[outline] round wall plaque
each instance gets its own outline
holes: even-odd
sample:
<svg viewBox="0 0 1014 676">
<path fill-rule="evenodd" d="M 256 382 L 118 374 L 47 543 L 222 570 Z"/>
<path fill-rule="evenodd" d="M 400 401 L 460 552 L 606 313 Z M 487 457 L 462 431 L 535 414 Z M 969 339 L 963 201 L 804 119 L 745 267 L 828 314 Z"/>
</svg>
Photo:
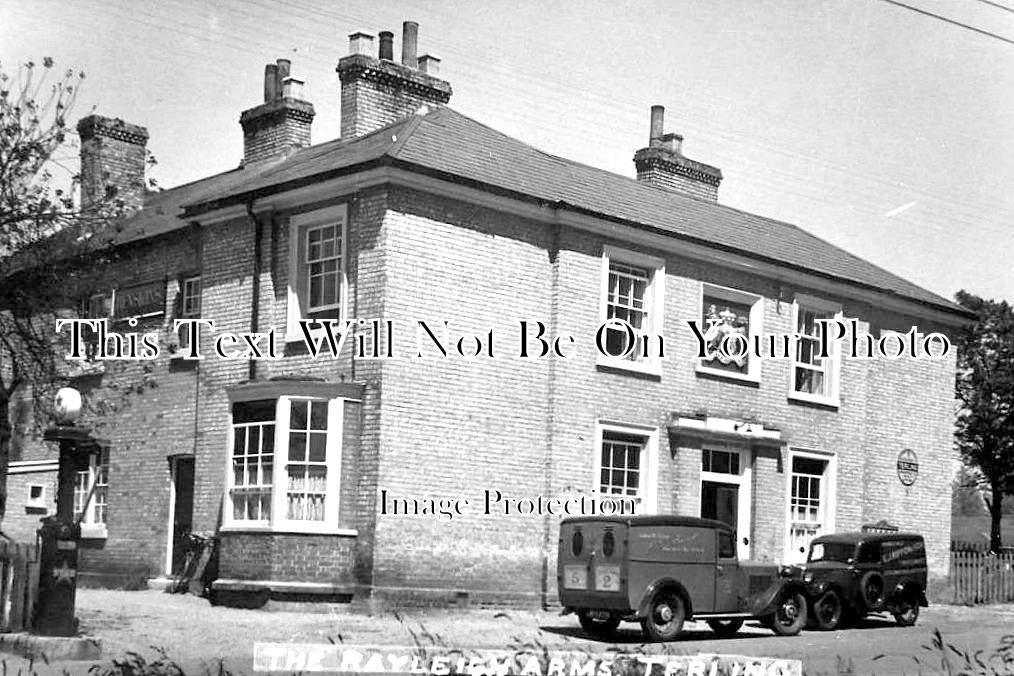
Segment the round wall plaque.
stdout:
<svg viewBox="0 0 1014 676">
<path fill-rule="evenodd" d="M 915 452 L 909 449 L 904 449 L 899 453 L 897 461 L 897 471 L 899 479 L 903 485 L 910 486 L 914 484 L 917 478 L 919 470 L 918 460 Z"/>
</svg>

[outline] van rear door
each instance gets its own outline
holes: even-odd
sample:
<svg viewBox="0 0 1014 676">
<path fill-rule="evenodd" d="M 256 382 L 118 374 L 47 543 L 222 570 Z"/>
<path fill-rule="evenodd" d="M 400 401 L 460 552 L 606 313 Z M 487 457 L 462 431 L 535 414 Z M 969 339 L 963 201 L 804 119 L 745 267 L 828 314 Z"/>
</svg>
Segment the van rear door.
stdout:
<svg viewBox="0 0 1014 676">
<path fill-rule="evenodd" d="M 627 524 L 618 521 L 594 520 L 581 520 L 562 524 L 558 554 L 561 591 L 561 595 L 582 592 L 586 595 L 581 607 L 597 607 L 591 599 L 624 598 L 626 593 L 626 573 L 624 563 L 626 554 Z"/>
</svg>

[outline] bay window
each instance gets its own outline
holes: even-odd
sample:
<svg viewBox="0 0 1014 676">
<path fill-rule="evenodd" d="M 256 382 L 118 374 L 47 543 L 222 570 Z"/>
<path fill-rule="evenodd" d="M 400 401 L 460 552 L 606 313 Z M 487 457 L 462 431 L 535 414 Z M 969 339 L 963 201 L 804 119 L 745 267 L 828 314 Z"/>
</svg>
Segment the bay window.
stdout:
<svg viewBox="0 0 1014 676">
<path fill-rule="evenodd" d="M 346 399 L 321 395 L 285 395 L 269 398 L 233 402 L 226 498 L 225 527 L 259 529 L 289 532 L 333 532 L 338 526 L 343 405 Z"/>
</svg>

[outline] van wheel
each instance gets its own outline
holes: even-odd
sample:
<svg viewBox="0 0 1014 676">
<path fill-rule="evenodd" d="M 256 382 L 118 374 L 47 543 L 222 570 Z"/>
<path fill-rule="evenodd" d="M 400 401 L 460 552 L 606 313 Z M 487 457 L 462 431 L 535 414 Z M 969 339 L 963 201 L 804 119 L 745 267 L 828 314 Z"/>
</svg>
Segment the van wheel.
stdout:
<svg viewBox="0 0 1014 676">
<path fill-rule="evenodd" d="M 607 637 L 612 635 L 620 624 L 621 618 L 617 613 L 610 613 L 608 617 L 604 619 L 592 616 L 589 610 L 579 610 L 578 617 L 581 627 L 587 632 L 592 635 L 600 637 Z"/>
<path fill-rule="evenodd" d="M 735 635 L 742 626 L 744 621 L 741 619 L 734 619 L 730 620 L 708 620 L 707 623 L 714 633 L 720 637 L 730 637 Z"/>
<path fill-rule="evenodd" d="M 911 626 L 915 624 L 919 615 L 919 605 L 917 600 L 910 595 L 906 595 L 899 600 L 896 608 L 893 614 L 896 621 L 899 626 Z"/>
<path fill-rule="evenodd" d="M 860 584 L 860 588 L 868 611 L 879 609 L 883 602 L 884 588 L 884 581 L 880 574 L 875 571 L 869 571 L 863 577 Z"/>
<path fill-rule="evenodd" d="M 651 605 L 648 616 L 641 621 L 643 633 L 650 641 L 661 642 L 673 640 L 680 634 L 685 618 L 685 608 L 682 600 L 675 591 L 663 591 L 656 596 Z"/>
<path fill-rule="evenodd" d="M 807 607 L 806 600 L 802 593 L 796 591 L 785 593 L 779 601 L 774 613 L 772 628 L 775 633 L 784 636 L 793 636 L 799 633 L 805 625 L 807 620 Z"/>
<path fill-rule="evenodd" d="M 842 619 L 843 611 L 841 599 L 837 593 L 832 590 L 828 590 L 815 600 L 812 607 L 814 623 L 818 629 L 825 631 L 831 631 L 836 629 L 839 625 Z"/>
</svg>

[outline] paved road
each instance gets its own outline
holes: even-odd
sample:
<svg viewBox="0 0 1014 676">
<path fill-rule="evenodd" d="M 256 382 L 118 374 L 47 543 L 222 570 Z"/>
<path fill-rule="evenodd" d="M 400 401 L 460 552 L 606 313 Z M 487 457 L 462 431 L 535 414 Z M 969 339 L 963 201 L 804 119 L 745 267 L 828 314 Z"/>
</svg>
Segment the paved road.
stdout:
<svg viewBox="0 0 1014 676">
<path fill-rule="evenodd" d="M 437 650 L 474 650 L 536 645 L 551 651 L 576 651 L 596 654 L 616 650 L 652 654 L 662 652 L 677 654 L 717 653 L 801 659 L 806 674 L 944 674 L 939 650 L 928 650 L 935 629 L 959 652 L 993 654 L 1007 634 L 1014 642 L 1014 605 L 985 607 L 935 606 L 925 610 L 916 627 L 900 628 L 891 621 L 869 619 L 862 626 L 834 632 L 807 631 L 796 637 L 784 638 L 750 623 L 734 639 L 716 640 L 704 624 L 690 623 L 680 641 L 664 644 L 644 644 L 637 625 L 622 625 L 614 641 L 605 642 L 590 638 L 581 631 L 574 617 L 544 612 L 477 610 L 438 610 L 367 616 L 349 613 L 347 606 L 276 606 L 268 610 L 248 610 L 214 607 L 196 597 L 147 592 L 79 590 L 78 606 L 83 632 L 102 640 L 104 663 L 131 650 L 153 657 L 151 646 L 159 647 L 184 666 L 187 676 L 195 676 L 220 658 L 233 673 L 251 673 L 254 642 L 264 642 L 388 646 L 435 646 Z M 90 664 L 62 662 L 34 668 L 39 674 L 60 673 L 66 668 L 71 674 L 86 674 Z M 953 667 L 962 667 L 963 659 L 952 650 L 947 652 Z M 6 669 L 24 668 L 24 663 L 8 659 Z"/>
</svg>

